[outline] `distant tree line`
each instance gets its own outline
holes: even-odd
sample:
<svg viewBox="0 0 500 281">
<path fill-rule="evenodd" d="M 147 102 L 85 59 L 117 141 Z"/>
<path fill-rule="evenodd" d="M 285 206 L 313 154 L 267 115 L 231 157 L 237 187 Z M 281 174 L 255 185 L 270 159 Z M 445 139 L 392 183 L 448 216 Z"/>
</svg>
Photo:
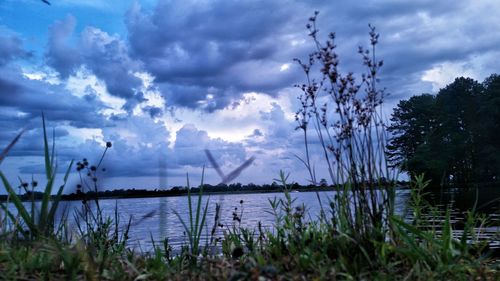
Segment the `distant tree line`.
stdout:
<svg viewBox="0 0 500 281">
<path fill-rule="evenodd" d="M 186 186 L 175 186 L 169 189 L 120 189 L 97 191 L 99 192 L 92 191 L 82 192 L 80 188 L 74 193 L 61 195 L 62 200 L 90 200 L 96 198 L 131 198 L 154 197 L 159 197 L 178 196 L 187 194 L 188 190 Z M 245 184 L 237 183 L 212 185 L 208 184 L 203 184 L 203 193 L 226 193 L 277 192 L 283 191 L 283 186 L 275 182 L 271 184 L 258 185 L 253 183 Z M 295 182 L 286 187 L 291 190 L 303 191 L 322 190 L 330 190 L 334 187 L 326 184 L 324 180 L 324 184 L 319 186 L 310 184 L 311 185 L 301 185 Z M 22 200 L 40 200 L 43 196 L 43 192 L 33 192 L 29 191 L 19 195 Z M 199 187 L 192 187 L 190 190 L 191 193 L 199 193 Z M 0 195 L 0 200 L 7 200 L 9 196 L 5 195 Z"/>
<path fill-rule="evenodd" d="M 392 134 L 387 147 L 389 164 L 393 167 L 398 167 L 412 175 L 424 173 L 434 186 L 469 186 L 473 183 L 500 183 L 500 76 L 494 73 L 481 83 L 473 79 L 461 77 L 439 91 L 437 95 L 421 94 L 399 102 L 391 117 L 391 124 L 387 130 Z"/>
</svg>

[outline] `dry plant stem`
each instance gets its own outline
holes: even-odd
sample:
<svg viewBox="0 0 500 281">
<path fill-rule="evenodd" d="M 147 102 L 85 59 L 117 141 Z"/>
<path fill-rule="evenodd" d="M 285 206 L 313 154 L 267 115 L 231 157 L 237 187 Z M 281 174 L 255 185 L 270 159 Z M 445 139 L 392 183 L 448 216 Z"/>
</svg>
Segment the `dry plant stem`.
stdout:
<svg viewBox="0 0 500 281">
<path fill-rule="evenodd" d="M 296 115 L 296 119 L 304 135 L 306 159 L 302 160 L 311 176 L 314 172 L 310 158 L 308 131 L 308 125 L 312 124 L 324 156 L 327 171 L 333 183 L 338 183 L 336 202 L 338 210 L 345 214 L 337 214 L 347 219 L 348 225 L 353 229 L 349 230 L 358 233 L 362 236 L 369 233 L 372 229 L 382 227 L 392 213 L 392 193 L 387 186 L 387 179 L 391 180 L 386 165 L 384 149 L 384 122 L 378 113 L 385 93 L 375 87 L 378 81 L 377 74 L 383 61 L 377 61 L 375 51 L 378 38 L 374 27 L 370 26 L 370 52 L 360 47 L 358 51 L 361 55 L 368 72 L 361 75 L 362 81 L 357 83 L 353 73 L 342 74 L 338 69 L 339 60 L 335 50 L 335 34 L 331 33 L 325 44 L 320 43 L 316 26 L 316 13 L 310 19 L 308 24 L 309 34 L 317 49 L 310 54 L 307 62 L 296 59 L 305 73 L 306 84 L 296 86 L 304 92 L 299 98 L 302 105 Z M 312 69 L 319 64 L 320 77 L 313 77 Z M 329 99 L 326 103 L 320 106 L 319 101 Z"/>
</svg>

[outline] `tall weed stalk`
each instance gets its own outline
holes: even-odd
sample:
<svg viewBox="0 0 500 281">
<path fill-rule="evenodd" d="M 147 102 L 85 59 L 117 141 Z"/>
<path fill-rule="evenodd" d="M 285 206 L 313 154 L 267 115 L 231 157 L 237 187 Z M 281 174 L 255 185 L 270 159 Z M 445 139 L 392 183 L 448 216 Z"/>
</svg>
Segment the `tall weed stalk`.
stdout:
<svg viewBox="0 0 500 281">
<path fill-rule="evenodd" d="M 330 205 L 334 208 L 335 224 L 340 231 L 356 236 L 361 240 L 368 237 L 373 238 L 373 233 L 382 233 L 378 239 L 385 239 L 384 232 L 388 230 L 389 218 L 393 213 L 394 191 L 391 174 L 387 168 L 385 156 L 385 146 L 386 134 L 381 105 L 385 96 L 384 90 L 378 87 L 378 73 L 384 62 L 376 58 L 376 47 L 379 37 L 374 27 L 369 26 L 370 48 L 358 47 L 366 71 L 357 77 L 351 72 L 344 74 L 339 69 L 340 58 L 336 52 L 335 33 L 330 33 L 324 44 L 319 41 L 316 23 L 318 13 L 309 19 L 307 28 L 316 48 L 309 56 L 307 61 L 295 59 L 302 68 L 306 77 L 306 83 L 297 86 L 302 92 L 299 98 L 302 107 L 296 112 L 297 128 L 304 133 L 305 158 L 301 158 L 311 178 L 311 182 L 316 183 L 316 176 L 311 157 L 311 132 L 319 142 L 326 168 L 332 182 L 336 187 L 336 194 Z M 313 72 L 319 68 L 319 75 Z"/>
</svg>

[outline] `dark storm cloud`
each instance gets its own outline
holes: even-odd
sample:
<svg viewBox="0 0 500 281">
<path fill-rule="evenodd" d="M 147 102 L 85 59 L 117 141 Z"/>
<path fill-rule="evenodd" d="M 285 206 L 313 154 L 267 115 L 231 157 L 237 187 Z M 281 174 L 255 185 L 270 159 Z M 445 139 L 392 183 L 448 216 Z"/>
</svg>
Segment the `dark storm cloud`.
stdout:
<svg viewBox="0 0 500 281">
<path fill-rule="evenodd" d="M 70 46 L 70 41 L 76 25 L 76 20 L 73 16 L 69 15 L 62 20 L 57 21 L 51 26 L 49 28 L 49 33 L 48 42 L 45 55 L 47 64 L 57 70 L 63 78 L 67 78 L 81 62 L 81 59 L 78 48 Z"/>
<path fill-rule="evenodd" d="M 103 108 L 99 101 L 91 102 L 82 98 L 76 97 L 71 94 L 60 85 L 51 85 L 41 81 L 32 80 L 28 79 L 17 72 L 6 69 L 2 69 L 5 76 L 0 79 L 0 109 L 13 108 L 21 112 L 24 120 L 28 120 L 40 117 L 42 112 L 50 119 L 56 121 L 67 121 L 78 127 L 93 127 L 99 125 L 105 125 L 101 117 L 96 111 Z"/>
<path fill-rule="evenodd" d="M 0 67 L 2 75 L 0 79 L 0 125 L 2 129 L 0 136 L 0 147 L 6 146 L 23 127 L 28 130 L 12 150 L 9 156 L 40 156 L 42 151 L 41 133 L 42 124 L 41 117 L 44 112 L 50 134 L 55 127 L 56 138 L 67 136 L 68 132 L 57 126 L 68 125 L 79 128 L 89 128 L 113 126 L 98 112 L 105 107 L 100 100 L 91 97 L 91 93 L 82 97 L 77 97 L 68 92 L 63 85 L 52 85 L 42 81 L 28 79 L 22 73 L 22 69 L 15 67 Z M 66 159 L 66 153 L 61 156 Z"/>
<path fill-rule="evenodd" d="M 106 86 L 110 94 L 127 99 L 135 99 L 135 89 L 141 85 L 141 80 L 132 73 L 140 69 L 139 63 L 130 59 L 128 55 L 128 50 L 125 44 L 118 38 L 111 36 L 97 28 L 88 27 L 81 33 L 81 44 L 79 47 L 83 57 L 85 66 L 92 70 L 95 75 L 106 82 Z"/>
<path fill-rule="evenodd" d="M 171 103 L 175 105 L 215 110 L 226 106 L 246 91 L 262 91 L 272 95 L 280 89 L 304 80 L 303 76 L 293 64 L 288 71 L 279 72 L 281 64 L 290 62 L 296 57 L 304 59 L 314 48 L 305 28 L 308 18 L 316 9 L 321 12 L 317 22 L 321 41 L 331 30 L 336 32 L 342 70 L 359 72 L 363 69 L 361 57 L 357 53 L 357 45 L 369 45 L 368 24 L 373 24 L 381 34 L 378 56 L 387 62 L 381 73 L 382 83 L 398 98 L 410 91 L 429 91 L 430 84 L 421 81 L 422 72 L 441 62 L 467 60 L 474 54 L 495 50 L 500 38 L 489 36 L 489 21 L 476 20 L 477 24 L 470 24 L 470 20 L 477 19 L 482 11 L 472 11 L 466 3 L 451 1 L 365 1 L 361 2 L 345 1 L 328 2 L 324 1 L 288 1 L 285 6 L 282 1 L 235 1 L 181 2 L 160 0 L 152 10 L 144 10 L 137 3 L 126 13 L 126 23 L 133 57 L 143 62 L 146 69 L 153 74 Z M 214 99 L 207 108 L 206 95 L 214 91 Z"/>
<path fill-rule="evenodd" d="M 75 44 L 70 44 L 76 22 L 71 15 L 51 27 L 46 61 L 65 77 L 82 64 L 104 81 L 109 92 L 113 95 L 128 99 L 125 109 L 129 111 L 142 100 L 136 90 L 141 81 L 130 72 L 146 70 L 155 77 L 155 81 L 171 105 L 205 109 L 211 111 L 226 107 L 245 91 L 258 91 L 273 95 L 281 89 L 302 81 L 304 77 L 294 63 L 285 71 L 280 71 L 281 66 L 296 57 L 304 59 L 314 48 L 305 28 L 308 17 L 316 10 L 321 11 L 318 21 L 319 37 L 324 39 L 329 31 L 336 31 L 342 70 L 359 72 L 362 68 L 361 58 L 357 53 L 357 46 L 369 43 L 367 23 L 375 25 L 381 34 L 378 55 L 387 62 L 381 73 L 382 84 L 398 97 L 419 87 L 429 90 L 429 84 L 421 81 L 422 72 L 441 62 L 466 60 L 476 53 L 487 52 L 500 44 L 499 39 L 484 35 L 488 22 L 479 21 L 473 25 L 467 24 L 467 19 L 477 18 L 476 14 L 468 15 L 466 4 L 449 1 L 413 1 L 407 4 L 396 1 L 373 1 L 355 2 L 340 1 L 335 3 L 290 1 L 285 5 L 279 1 L 232 1 L 184 2 L 160 0 L 151 10 L 142 9 L 136 2 L 124 16 L 129 38 L 127 43 L 94 27 L 85 27 Z M 214 97 L 207 101 L 207 95 Z M 403 77 L 406 83 L 401 86 Z"/>
<path fill-rule="evenodd" d="M 0 92 L 2 93 L 2 97 L 0 97 L 1 101 L 2 101 L 11 97 L 11 98 L 22 90 L 22 86 L 17 84 L 14 82 L 4 78 L 5 77 L 0 77 Z"/>
<path fill-rule="evenodd" d="M 144 112 L 148 113 L 151 118 L 159 117 L 163 115 L 163 111 L 162 108 L 151 106 L 145 106 L 147 107 L 143 108 L 143 112 Z"/>
<path fill-rule="evenodd" d="M 43 136 L 43 132 L 41 122 L 41 120 L 32 120 L 32 125 L 37 127 L 33 127 L 27 130 L 9 153 L 9 156 L 43 156 L 44 151 Z M 58 128 L 48 127 L 47 132 L 48 138 L 51 140 L 54 135 L 56 139 L 70 135 L 68 131 L 62 128 Z M 69 159 L 67 154 L 62 153 L 59 158 L 65 161 Z M 11 132 L 7 138 L 12 139 Z"/>
<path fill-rule="evenodd" d="M 20 58 L 26 58 L 32 56 L 31 52 L 24 50 L 22 46 L 22 40 L 15 36 L 0 36 L 0 67 L 6 64 L 15 59 Z"/>
<path fill-rule="evenodd" d="M 224 88 L 208 87 L 203 85 L 189 84 L 178 84 L 162 83 L 158 85 L 160 90 L 166 98 L 169 104 L 176 106 L 182 106 L 190 108 L 200 108 L 210 112 L 224 107 L 240 94 L 233 88 Z M 212 95 L 216 98 L 211 100 L 206 99 L 208 95 Z"/>
<path fill-rule="evenodd" d="M 280 37 L 288 27 L 290 6 L 274 1 L 217 1 L 202 3 L 160 1 L 152 11 L 144 11 L 137 5 L 131 8 L 126 17 L 130 44 L 134 57 L 144 62 L 146 69 L 154 75 L 158 83 L 163 84 L 165 91 L 170 92 L 169 100 L 178 105 L 192 107 L 200 107 L 206 95 L 215 89 L 214 95 L 216 99 L 215 109 L 226 107 L 232 98 L 238 98 L 243 91 L 265 91 L 269 93 L 293 82 L 293 73 L 280 73 L 280 67 L 283 62 L 289 62 L 294 57 L 288 57 L 283 61 L 279 52 L 288 46 L 280 46 L 284 39 Z"/>
<path fill-rule="evenodd" d="M 289 1 L 285 4 L 280 1 L 173 1 L 161 0 L 151 9 L 144 9 L 135 2 L 124 17 L 128 33 L 127 43 L 94 27 L 85 27 L 77 37 L 72 36 L 77 21 L 71 15 L 51 26 L 48 48 L 46 54 L 47 62 L 65 77 L 82 64 L 107 83 L 107 88 L 111 94 L 129 100 L 124 108 L 129 111 L 142 100 L 136 90 L 141 81 L 130 72 L 144 70 L 151 73 L 170 105 L 197 108 L 213 111 L 227 106 L 245 91 L 260 91 L 274 96 L 281 89 L 305 80 L 297 66 L 292 63 L 286 71 L 280 71 L 281 66 L 296 57 L 304 59 L 315 47 L 305 28 L 308 18 L 316 10 L 321 11 L 317 22 L 321 41 L 331 31 L 336 31 L 342 71 L 361 72 L 363 63 L 357 52 L 357 45 L 368 45 L 368 23 L 375 25 L 381 34 L 378 55 L 386 63 L 380 75 L 383 84 L 397 99 L 411 91 L 430 91 L 430 84 L 421 81 L 422 72 L 440 63 L 448 61 L 461 61 L 469 59 L 475 54 L 488 52 L 495 49 L 500 39 L 488 33 L 490 22 L 481 18 L 480 14 L 485 11 L 470 9 L 471 5 L 465 2 L 420 0 L 407 3 L 399 1 L 338 1 L 334 3 L 322 1 Z M 214 97 L 207 101 L 207 95 Z"/>
<path fill-rule="evenodd" d="M 74 17 L 69 15 L 64 20 L 55 22 L 50 28 L 49 42 L 45 56 L 47 63 L 60 73 L 63 78 L 66 78 L 81 67 L 85 67 L 98 77 L 104 81 L 107 89 L 110 94 L 121 98 L 127 99 L 128 102 L 124 108 L 129 111 L 138 103 L 144 101 L 142 94 L 136 91 L 142 84 L 141 80 L 133 74 L 141 70 L 140 63 L 131 59 L 126 44 L 120 38 L 108 34 L 98 28 L 92 27 L 85 27 L 83 31 L 78 36 L 75 44 L 71 44 L 71 39 L 74 39 L 74 30 L 76 25 L 76 21 Z"/>
<path fill-rule="evenodd" d="M 492 36 L 490 31 L 493 26 L 499 27 L 499 23 L 487 12 L 493 8 L 490 4 L 476 6 L 477 2 L 435 1 L 428 0 L 405 2 L 391 0 L 387 1 L 339 2 L 334 5 L 323 5 L 318 20 L 318 27 L 323 37 L 330 31 L 335 31 L 337 35 L 337 42 L 342 70 L 359 72 L 362 68 L 360 59 L 355 51 L 356 45 L 368 46 L 369 41 L 367 23 L 376 26 L 380 36 L 377 56 L 385 62 L 379 77 L 383 80 L 381 85 L 387 87 L 388 91 L 393 94 L 388 99 L 401 99 L 409 95 L 432 90 L 430 84 L 421 80 L 423 72 L 439 64 L 447 62 L 461 62 L 471 60 L 476 54 L 495 53 L 500 42 L 500 36 Z M 497 71 L 491 67 L 490 71 Z"/>
</svg>

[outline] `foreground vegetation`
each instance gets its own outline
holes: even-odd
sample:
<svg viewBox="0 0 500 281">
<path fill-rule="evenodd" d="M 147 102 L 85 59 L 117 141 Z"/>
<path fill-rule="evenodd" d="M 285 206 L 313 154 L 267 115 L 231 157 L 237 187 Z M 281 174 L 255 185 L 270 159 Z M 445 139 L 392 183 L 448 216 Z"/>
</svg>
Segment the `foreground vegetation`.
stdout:
<svg viewBox="0 0 500 281">
<path fill-rule="evenodd" d="M 156 241 L 153 252 L 135 252 L 127 243 L 127 235 L 130 222 L 119 223 L 118 217 L 104 217 L 95 208 L 80 219 L 81 234 L 73 233 L 63 225 L 57 227 L 53 216 L 47 217 L 45 225 L 37 224 L 30 230 L 29 221 L 36 221 L 28 214 L 25 219 L 22 215 L 10 217 L 16 221 L 10 221 L 8 216 L 3 218 L 2 239 L 0 243 L 0 277 L 5 280 L 31 280 L 35 279 L 54 280 L 278 280 L 496 280 L 500 277 L 500 259 L 491 255 L 487 242 L 477 240 L 481 226 L 486 223 L 471 211 L 467 215 L 462 236 L 454 236 L 449 214 L 445 214 L 442 224 L 435 224 L 438 213 L 423 201 L 421 193 L 426 185 L 422 178 L 415 179 L 410 204 L 411 214 L 404 219 L 396 215 L 390 217 L 391 227 L 386 234 L 381 229 L 371 229 L 370 238 L 360 239 L 359 233 L 354 233 L 345 218 L 335 216 L 334 201 L 324 211 L 330 214 L 313 221 L 306 220 L 305 206 L 296 204 L 289 195 L 286 177 L 283 173 L 281 177 L 285 199 L 274 199 L 269 202 L 275 217 L 275 230 L 249 229 L 240 227 L 241 214 L 233 214 L 233 224 L 229 226 L 220 226 L 219 219 L 221 215 L 219 210 L 213 222 L 205 221 L 208 204 L 202 207 L 201 200 L 202 192 L 189 195 L 189 221 L 182 221 L 189 240 L 181 250 L 176 252 L 169 246 L 167 237 L 164 241 Z M 201 233 L 211 229 L 211 238 L 206 241 L 200 239 Z M 217 227 L 225 229 L 222 237 L 214 234 Z M 435 212 L 436 217 L 426 216 Z M 25 235 L 29 230 L 32 235 Z"/>
<path fill-rule="evenodd" d="M 289 194 L 288 174 L 281 172 L 278 181 L 285 197 L 268 201 L 275 220 L 272 230 L 264 229 L 260 224 L 254 229 L 241 227 L 241 213 L 234 212 L 232 225 L 221 225 L 221 205 L 202 204 L 204 180 L 194 194 L 187 179 L 188 220 L 176 213 L 187 237 L 185 245 L 180 249 L 172 249 L 167 236 L 163 241 L 155 241 L 152 252 L 136 252 L 128 242 L 128 232 L 136 224 L 130 220 L 120 222 L 117 209 L 114 216 L 106 216 L 100 206 L 98 196 L 83 201 L 81 208 L 71 213 L 61 212 L 59 203 L 73 163 L 68 166 L 59 188 L 55 191 L 57 170 L 54 147 L 50 145 L 43 125 L 46 185 L 40 203 L 23 204 L 20 197 L 1 171 L 2 182 L 9 195 L 6 203 L 1 201 L 0 232 L 0 277 L 7 280 L 57 279 L 78 280 L 383 280 L 500 280 L 500 262 L 487 242 L 479 239 L 482 228 L 488 225 L 488 220 L 476 214 L 475 208 L 466 213 L 459 236 L 454 230 L 449 211 L 442 213 L 424 201 L 423 194 L 429 182 L 422 176 L 414 177 L 411 183 L 412 194 L 406 214 L 395 214 L 395 182 L 385 162 L 385 131 L 380 109 L 384 94 L 376 86 L 378 69 L 383 65 L 374 55 L 378 37 L 374 28 L 370 27 L 370 50 L 359 49 L 368 72 L 361 75 L 362 83 L 357 83 L 352 73 L 344 75 L 337 70 L 338 57 L 335 53 L 334 33 L 324 45 L 319 43 L 315 26 L 317 12 L 310 20 L 308 28 L 317 48 L 306 63 L 298 60 L 307 77 L 307 83 L 298 86 L 303 92 L 300 98 L 302 107 L 297 113 L 298 129 L 304 132 L 305 156 L 299 158 L 309 173 L 311 182 L 317 184 L 315 166 L 310 156 L 311 136 L 319 141 L 328 173 L 335 188 L 335 196 L 327 200 L 317 196 L 321 211 L 318 218 L 310 220 L 304 205 L 297 204 Z M 106 151 L 113 146 L 108 142 L 100 161 L 94 166 L 86 161 L 76 163 L 76 170 L 81 176 L 80 188 L 97 193 L 99 168 Z M 36 184 L 21 182 L 21 187 L 32 194 Z M 67 224 L 69 214 L 74 216 L 77 228 L 70 228 Z M 18 136 L 0 155 L 0 163 L 17 140 Z M 315 63 L 319 63 L 320 75 L 314 78 L 311 71 Z M 208 208 L 215 208 L 214 221 L 207 221 Z M 330 120 L 331 113 L 338 113 L 338 119 Z M 209 233 L 208 239 L 202 239 L 202 233 Z M 146 220 L 150 214 L 146 214 L 141 220 Z"/>
</svg>

